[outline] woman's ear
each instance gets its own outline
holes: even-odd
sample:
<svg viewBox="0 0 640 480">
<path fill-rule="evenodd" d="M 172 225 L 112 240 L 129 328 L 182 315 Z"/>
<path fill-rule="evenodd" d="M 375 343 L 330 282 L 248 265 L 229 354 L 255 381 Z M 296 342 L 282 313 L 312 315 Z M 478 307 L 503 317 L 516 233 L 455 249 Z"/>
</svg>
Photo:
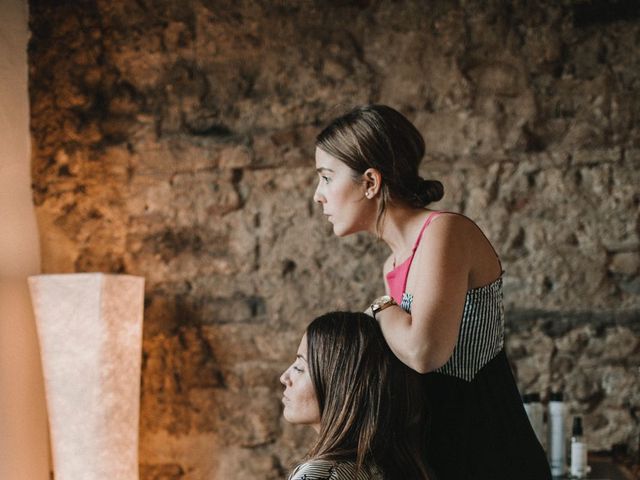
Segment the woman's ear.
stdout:
<svg viewBox="0 0 640 480">
<path fill-rule="evenodd" d="M 373 168 L 368 168 L 363 174 L 363 184 L 365 188 L 365 196 L 370 199 L 374 198 L 377 195 L 381 188 L 382 177 L 380 173 L 377 169 Z"/>
</svg>

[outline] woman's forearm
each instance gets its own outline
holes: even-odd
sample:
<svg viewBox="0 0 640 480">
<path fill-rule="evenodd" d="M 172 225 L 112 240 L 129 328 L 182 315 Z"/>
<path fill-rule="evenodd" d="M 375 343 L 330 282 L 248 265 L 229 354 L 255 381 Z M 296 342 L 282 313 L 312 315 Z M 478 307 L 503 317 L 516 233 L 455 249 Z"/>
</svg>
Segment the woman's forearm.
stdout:
<svg viewBox="0 0 640 480">
<path fill-rule="evenodd" d="M 393 353 L 404 363 L 412 369 L 420 373 L 426 373 L 434 370 L 445 364 L 447 359 L 441 360 L 430 347 L 423 332 L 417 331 L 417 327 L 412 321 L 411 315 L 398 306 L 394 306 L 377 313 L 376 318 L 380 324 L 384 336 Z"/>
</svg>

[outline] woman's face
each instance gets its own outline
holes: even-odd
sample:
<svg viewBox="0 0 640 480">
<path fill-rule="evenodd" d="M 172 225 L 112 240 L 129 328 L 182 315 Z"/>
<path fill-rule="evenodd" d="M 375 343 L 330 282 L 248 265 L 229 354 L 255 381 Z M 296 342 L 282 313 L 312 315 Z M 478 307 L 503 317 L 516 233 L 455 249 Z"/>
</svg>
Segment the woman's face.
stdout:
<svg viewBox="0 0 640 480">
<path fill-rule="evenodd" d="M 342 162 L 319 148 L 316 148 L 315 158 L 316 162 L 316 170 L 319 178 L 317 187 L 313 196 L 314 201 L 322 205 L 324 214 L 333 225 L 334 235 L 343 236 L 360 231 L 370 230 L 374 227 L 377 210 L 376 202 L 365 197 L 366 189 L 364 182 L 358 184 L 354 179 L 354 171 Z"/>
<path fill-rule="evenodd" d="M 319 406 L 312 381 L 309 372 L 307 360 L 307 338 L 305 333 L 300 343 L 294 363 L 281 375 L 280 380 L 285 387 L 283 394 L 283 401 L 284 407 L 283 414 L 286 420 L 295 424 L 304 424 L 312 426 L 315 430 L 319 432 L 320 426 L 320 413 Z"/>
</svg>

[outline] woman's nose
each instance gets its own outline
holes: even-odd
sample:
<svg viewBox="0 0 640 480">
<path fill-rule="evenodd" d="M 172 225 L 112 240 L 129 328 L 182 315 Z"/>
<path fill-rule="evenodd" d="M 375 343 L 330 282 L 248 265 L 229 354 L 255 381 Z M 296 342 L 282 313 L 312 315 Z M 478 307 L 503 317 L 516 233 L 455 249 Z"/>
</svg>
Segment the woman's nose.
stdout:
<svg viewBox="0 0 640 480">
<path fill-rule="evenodd" d="M 324 203 L 324 196 L 323 196 L 319 193 L 320 185 L 318 185 L 315 190 L 314 193 L 313 198 L 314 202 L 319 203 Z"/>
<path fill-rule="evenodd" d="M 280 383 L 286 387 L 287 385 L 288 387 L 289 381 L 288 369 L 284 371 L 280 377 Z"/>
</svg>

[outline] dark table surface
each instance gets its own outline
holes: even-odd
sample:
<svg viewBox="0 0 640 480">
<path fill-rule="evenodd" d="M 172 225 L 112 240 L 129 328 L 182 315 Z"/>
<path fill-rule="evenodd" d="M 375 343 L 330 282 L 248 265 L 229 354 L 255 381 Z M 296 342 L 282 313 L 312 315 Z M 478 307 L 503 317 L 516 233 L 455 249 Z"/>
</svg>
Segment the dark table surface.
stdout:
<svg viewBox="0 0 640 480">
<path fill-rule="evenodd" d="M 640 478 L 638 475 L 633 473 L 632 470 L 620 464 L 613 461 L 610 457 L 589 455 L 588 463 L 591 469 L 589 475 L 585 478 L 588 480 L 639 480 Z M 568 476 L 562 478 L 567 478 L 571 478 Z"/>
</svg>

